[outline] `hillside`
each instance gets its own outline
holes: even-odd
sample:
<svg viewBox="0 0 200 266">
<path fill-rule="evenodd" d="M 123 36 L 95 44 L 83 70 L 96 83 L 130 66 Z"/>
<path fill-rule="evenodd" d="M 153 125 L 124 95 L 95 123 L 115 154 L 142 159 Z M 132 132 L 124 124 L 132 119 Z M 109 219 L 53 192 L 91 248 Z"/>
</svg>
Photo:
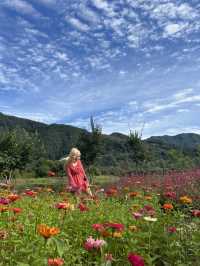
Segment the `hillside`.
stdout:
<svg viewBox="0 0 200 266">
<path fill-rule="evenodd" d="M 0 113 L 0 133 L 18 127 L 23 128 L 29 132 L 37 132 L 45 146 L 47 153 L 49 159 L 58 159 L 67 154 L 72 146 L 76 146 L 78 140 L 81 132 L 86 130 L 72 126 L 60 124 L 54 124 L 48 125 L 44 123 L 36 122 L 31 120 L 8 115 Z M 167 152 L 173 148 L 182 151 L 186 154 L 193 154 L 198 145 L 200 145 L 200 135 L 190 133 L 186 134 L 181 134 L 174 136 L 163 136 L 151 137 L 143 141 L 150 153 L 150 157 L 152 161 L 156 161 L 156 165 L 159 160 L 167 159 Z M 115 169 L 118 167 L 126 167 L 131 164 L 130 155 L 127 146 L 127 142 L 128 136 L 117 132 L 115 132 L 109 135 L 103 135 L 103 145 L 102 154 L 99 158 L 98 165 L 105 167 L 111 166 Z"/>
</svg>

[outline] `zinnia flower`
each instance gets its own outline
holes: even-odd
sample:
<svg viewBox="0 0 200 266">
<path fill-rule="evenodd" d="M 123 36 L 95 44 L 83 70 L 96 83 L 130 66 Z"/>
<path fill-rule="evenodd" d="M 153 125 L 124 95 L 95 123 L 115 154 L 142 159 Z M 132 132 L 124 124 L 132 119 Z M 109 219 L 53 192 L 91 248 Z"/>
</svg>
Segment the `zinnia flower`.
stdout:
<svg viewBox="0 0 200 266">
<path fill-rule="evenodd" d="M 172 226 L 170 227 L 166 230 L 170 233 L 175 233 L 177 231 L 176 227 Z"/>
<path fill-rule="evenodd" d="M 122 232 L 117 231 L 113 233 L 112 237 L 117 238 L 121 238 L 122 236 Z"/>
<path fill-rule="evenodd" d="M 58 209 L 69 209 L 70 205 L 70 203 L 62 202 L 58 203 L 54 206 Z"/>
<path fill-rule="evenodd" d="M 173 206 L 171 203 L 166 203 L 163 205 L 163 209 L 168 210 L 173 210 L 174 207 Z"/>
<path fill-rule="evenodd" d="M 35 197 L 37 194 L 37 192 L 31 190 L 27 190 L 26 192 L 25 190 L 25 195 Z"/>
<path fill-rule="evenodd" d="M 64 260 L 61 258 L 53 258 L 55 259 L 49 258 L 48 261 L 48 265 L 55 266 L 60 266 L 64 264 Z"/>
<path fill-rule="evenodd" d="M 92 227 L 93 229 L 100 232 L 100 231 L 104 230 L 104 226 L 101 224 L 93 224 Z"/>
<path fill-rule="evenodd" d="M 118 192 L 117 189 L 113 188 L 110 188 L 110 189 L 106 191 L 106 195 L 109 197 L 110 196 L 116 196 Z"/>
<path fill-rule="evenodd" d="M 147 195 L 143 197 L 145 198 L 143 199 L 148 200 L 152 200 L 152 196 L 148 195 Z"/>
<path fill-rule="evenodd" d="M 9 194 L 7 198 L 12 202 L 13 202 L 19 199 L 21 197 L 19 195 L 15 194 L 10 194 L 10 196 Z"/>
<path fill-rule="evenodd" d="M 8 199 L 4 198 L 0 198 L 0 204 L 4 205 L 8 205 L 11 201 Z"/>
<path fill-rule="evenodd" d="M 42 235 L 45 239 L 46 237 L 46 239 L 51 237 L 52 236 L 57 235 L 60 231 L 60 229 L 56 227 L 50 227 L 44 224 L 41 224 L 37 226 L 37 230 L 41 236 Z"/>
<path fill-rule="evenodd" d="M 129 197 L 133 197 L 131 198 L 136 197 L 141 193 L 137 192 L 130 192 L 129 195 Z"/>
<path fill-rule="evenodd" d="M 5 212 L 9 210 L 7 207 L 0 207 L 0 213 L 1 213 Z"/>
<path fill-rule="evenodd" d="M 144 216 L 144 220 L 152 222 L 156 222 L 157 220 L 157 218 L 150 217 L 146 216 L 145 218 Z"/>
<path fill-rule="evenodd" d="M 22 209 L 20 208 L 12 208 L 11 210 L 16 214 L 22 212 Z"/>
<path fill-rule="evenodd" d="M 200 210 L 192 210 L 192 216 L 196 217 L 200 217 Z"/>
<path fill-rule="evenodd" d="M 85 249 L 88 251 L 92 250 L 93 249 L 99 249 L 107 243 L 103 240 L 96 239 L 98 240 L 96 240 L 91 237 L 93 236 L 90 236 L 86 241 L 84 245 Z"/>
<path fill-rule="evenodd" d="M 8 236 L 8 232 L 5 230 L 0 230 L 0 240 L 3 240 L 7 238 Z"/>
<path fill-rule="evenodd" d="M 123 231 L 124 229 L 124 225 L 123 224 L 115 223 L 105 223 L 104 226 L 108 228 L 111 228 L 117 231 Z"/>
<path fill-rule="evenodd" d="M 184 196 L 180 197 L 180 199 L 181 203 L 186 204 L 191 204 L 192 203 L 192 199 L 190 197 L 186 196 Z"/>
<path fill-rule="evenodd" d="M 134 212 L 133 215 L 134 218 L 137 219 L 141 218 L 142 216 L 142 214 L 138 212 Z"/>
<path fill-rule="evenodd" d="M 81 202 L 78 206 L 81 212 L 84 212 L 89 210 L 89 208 L 85 205 L 82 203 Z"/>
<path fill-rule="evenodd" d="M 129 253 L 128 258 L 128 259 L 132 266 L 145 266 L 144 259 L 140 256 L 136 254 L 132 253 Z"/>
<path fill-rule="evenodd" d="M 133 225 L 130 225 L 129 228 L 129 230 L 133 232 L 137 232 L 138 230 L 137 226 Z"/>
<path fill-rule="evenodd" d="M 105 255 L 105 259 L 106 261 L 110 261 L 110 262 L 114 260 L 112 254 L 110 253 L 106 254 Z"/>
<path fill-rule="evenodd" d="M 171 199 L 175 199 L 176 197 L 176 193 L 174 192 L 168 192 L 164 193 L 164 196 Z"/>
</svg>

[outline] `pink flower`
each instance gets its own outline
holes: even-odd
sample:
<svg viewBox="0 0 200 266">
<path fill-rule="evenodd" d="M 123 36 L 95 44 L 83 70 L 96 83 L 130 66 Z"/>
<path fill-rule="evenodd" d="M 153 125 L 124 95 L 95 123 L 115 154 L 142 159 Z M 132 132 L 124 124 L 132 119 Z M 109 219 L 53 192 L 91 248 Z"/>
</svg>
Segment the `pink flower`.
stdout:
<svg viewBox="0 0 200 266">
<path fill-rule="evenodd" d="M 176 193 L 174 192 L 168 192 L 164 193 L 164 196 L 171 199 L 175 199 L 176 197 Z"/>
<path fill-rule="evenodd" d="M 112 254 L 110 253 L 106 254 L 105 255 L 105 260 L 108 261 L 113 261 L 114 260 Z"/>
<path fill-rule="evenodd" d="M 142 214 L 138 212 L 134 212 L 133 215 L 134 218 L 137 219 L 141 218 L 142 216 Z"/>
<path fill-rule="evenodd" d="M 132 253 L 129 253 L 128 258 L 128 259 L 132 266 L 145 266 L 144 261 L 144 259 L 140 256 L 136 254 Z"/>
<path fill-rule="evenodd" d="M 115 223 L 105 223 L 104 226 L 110 228 L 111 228 L 117 231 L 123 231 L 124 229 L 124 225 L 123 224 Z"/>
<path fill-rule="evenodd" d="M 192 216 L 196 217 L 200 217 L 200 210 L 192 210 Z"/>
<path fill-rule="evenodd" d="M 85 249 L 88 251 L 92 250 L 93 249 L 100 249 L 102 246 L 106 244 L 107 243 L 103 240 L 96 239 L 98 240 L 96 240 L 91 237 L 93 236 L 90 236 L 86 241 L 84 245 Z"/>
</svg>

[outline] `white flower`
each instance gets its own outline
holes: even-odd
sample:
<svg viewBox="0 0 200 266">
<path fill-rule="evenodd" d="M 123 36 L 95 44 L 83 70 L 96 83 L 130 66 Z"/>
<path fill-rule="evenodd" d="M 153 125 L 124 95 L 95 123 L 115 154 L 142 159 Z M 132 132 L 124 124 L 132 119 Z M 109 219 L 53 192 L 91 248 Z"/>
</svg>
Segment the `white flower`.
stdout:
<svg viewBox="0 0 200 266">
<path fill-rule="evenodd" d="M 143 218 L 145 219 L 144 220 L 152 222 L 155 222 L 159 219 L 151 217 L 147 216 Z"/>
</svg>

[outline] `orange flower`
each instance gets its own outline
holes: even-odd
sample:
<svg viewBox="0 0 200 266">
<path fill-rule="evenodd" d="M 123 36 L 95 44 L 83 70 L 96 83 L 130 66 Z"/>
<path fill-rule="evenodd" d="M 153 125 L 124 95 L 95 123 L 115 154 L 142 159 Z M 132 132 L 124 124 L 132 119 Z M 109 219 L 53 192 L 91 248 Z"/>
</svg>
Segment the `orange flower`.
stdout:
<svg viewBox="0 0 200 266">
<path fill-rule="evenodd" d="M 5 212 L 9 210 L 7 207 L 0 207 L 0 213 Z"/>
<path fill-rule="evenodd" d="M 10 194 L 9 196 L 8 194 L 8 199 L 13 202 L 20 198 L 20 196 L 16 194 Z"/>
<path fill-rule="evenodd" d="M 163 209 L 168 210 L 173 210 L 174 207 L 173 206 L 171 203 L 166 203 L 163 205 Z"/>
<path fill-rule="evenodd" d="M 15 208 L 17 207 L 10 209 L 16 214 L 22 212 L 22 209 L 20 208 Z"/>
<path fill-rule="evenodd" d="M 42 235 L 45 239 L 46 237 L 46 239 L 51 237 L 52 236 L 57 235 L 60 231 L 60 229 L 56 227 L 50 227 L 44 224 L 41 224 L 37 226 L 37 230 L 40 235 Z"/>
<path fill-rule="evenodd" d="M 181 203 L 186 204 L 191 204 L 192 203 L 192 199 L 190 197 L 186 196 L 184 196 L 180 197 L 180 199 Z"/>
<path fill-rule="evenodd" d="M 103 237 L 107 237 L 111 236 L 111 233 L 105 230 L 101 231 L 100 233 Z"/>
<path fill-rule="evenodd" d="M 129 195 L 129 197 L 135 197 L 139 195 L 139 192 L 130 192 Z"/>
<path fill-rule="evenodd" d="M 145 198 L 143 199 L 148 200 L 152 200 L 152 196 L 148 195 L 147 195 L 143 197 Z"/>
</svg>

